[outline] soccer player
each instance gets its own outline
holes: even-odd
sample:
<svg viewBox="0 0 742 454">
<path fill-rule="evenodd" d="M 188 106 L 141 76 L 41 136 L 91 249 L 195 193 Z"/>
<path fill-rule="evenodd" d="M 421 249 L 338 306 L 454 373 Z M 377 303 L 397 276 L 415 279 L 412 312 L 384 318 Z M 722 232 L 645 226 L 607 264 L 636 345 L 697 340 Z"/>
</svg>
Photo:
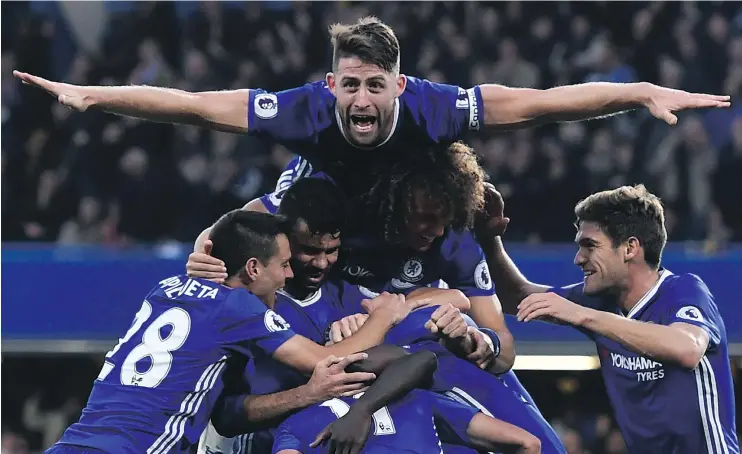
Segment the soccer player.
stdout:
<svg viewBox="0 0 742 454">
<path fill-rule="evenodd" d="M 442 450 L 437 430 L 453 431 L 462 441 L 485 451 L 512 452 L 519 454 L 537 454 L 541 453 L 539 440 L 521 429 L 485 416 L 477 410 L 435 393 L 418 390 L 413 390 L 398 401 L 373 415 L 374 430 L 362 451 L 367 454 L 398 452 L 426 454 L 435 453 L 476 454 L 473 449 L 460 446 L 444 445 Z M 352 435 L 356 427 L 363 424 L 369 425 L 367 421 L 359 421 L 353 412 L 357 404 L 353 398 L 333 399 L 310 407 L 287 418 L 276 430 L 276 437 L 271 452 L 278 454 L 314 454 L 332 452 L 330 447 L 318 444 L 325 432 L 331 430 Z M 439 428 L 436 425 L 441 416 L 454 424 Z M 323 429 L 323 425 L 340 418 L 328 428 Z M 491 439 L 499 439 L 500 443 L 493 443 Z M 430 415 L 437 415 L 435 421 Z"/>
<path fill-rule="evenodd" d="M 573 262 L 584 271 L 584 280 L 577 284 L 554 288 L 532 283 L 522 276 L 505 252 L 500 237 L 484 228 L 477 233 L 492 266 L 497 287 L 505 307 L 523 321 L 541 320 L 573 326 L 595 341 L 607 390 L 620 429 L 630 453 L 667 453 L 732 454 L 740 452 L 735 426 L 735 403 L 725 327 L 711 293 L 701 278 L 692 274 L 674 274 L 660 265 L 667 238 L 662 204 L 658 198 L 640 185 L 595 193 L 578 203 L 575 208 L 578 250 Z M 492 188 L 488 188 L 488 206 L 492 226 L 506 226 L 500 195 Z"/>
<path fill-rule="evenodd" d="M 72 85 L 51 81 L 19 71 L 12 73 L 25 83 L 44 89 L 64 105 L 80 111 L 94 109 L 161 122 L 187 123 L 224 131 L 255 134 L 284 144 L 336 179 L 341 186 L 366 188 L 373 180 L 370 170 L 379 157 L 415 152 L 424 145 L 441 142 L 448 143 L 461 139 L 468 131 L 518 129 L 547 122 L 584 120 L 639 108 L 648 108 L 652 115 L 671 124 L 678 122 L 673 112 L 694 108 L 728 107 L 730 97 L 686 92 L 644 83 L 623 84 L 591 83 L 540 90 L 486 84 L 466 89 L 456 86 L 436 83 L 400 74 L 400 45 L 392 29 L 374 17 L 366 17 L 351 25 L 334 24 L 330 30 L 333 53 L 332 69 L 323 80 L 275 93 L 254 89 L 190 93 L 177 89 L 139 86 L 113 87 Z"/>
<path fill-rule="evenodd" d="M 283 319 L 267 307 L 277 291 L 292 274 L 288 263 L 290 253 L 287 235 L 293 227 L 283 217 L 237 210 L 222 217 L 211 232 L 215 254 L 226 262 L 230 276 L 223 287 L 205 280 L 176 276 L 160 281 L 147 295 L 130 328 L 115 347 L 109 352 L 79 421 L 68 428 L 58 442 L 47 451 L 53 453 L 130 453 L 189 452 L 196 447 L 214 402 L 222 387 L 221 375 L 227 359 L 260 351 L 305 373 L 311 373 L 316 363 L 329 355 L 354 353 L 380 343 L 384 338 L 377 331 L 367 330 L 363 340 L 354 344 L 345 342 L 328 347 L 322 347 L 292 332 Z M 406 306 L 395 298 L 388 298 L 385 304 L 376 304 L 375 326 L 384 331 L 407 315 Z"/>
<path fill-rule="evenodd" d="M 354 286 L 329 278 L 337 259 L 340 237 L 347 218 L 343 192 L 330 181 L 310 178 L 298 182 L 288 190 L 280 207 L 280 213 L 295 221 L 298 227 L 291 237 L 292 261 L 295 276 L 278 295 L 274 309 L 299 333 L 321 344 L 325 342 L 326 332 L 331 323 L 346 314 L 341 301 L 351 298 L 357 300 L 349 306 L 360 309 L 360 302 L 365 296 Z M 226 409 L 229 414 L 214 414 L 211 418 L 220 434 L 232 436 L 262 428 L 261 423 L 274 421 L 276 417 L 304 407 L 313 400 L 309 393 L 301 389 L 302 379 L 285 368 L 266 365 L 256 358 L 256 363 L 246 369 L 245 376 L 250 386 L 230 397 L 225 397 L 219 408 Z M 461 374 L 461 364 L 453 361 L 454 357 L 438 344 L 425 325 L 433 316 L 440 331 L 448 335 L 453 313 L 432 308 L 428 311 L 418 310 L 409 315 L 407 324 L 387 333 L 387 342 L 399 345 L 416 344 L 415 351 L 430 350 L 452 357 L 446 361 L 448 374 L 458 376 L 454 385 L 445 380 L 440 382 L 442 388 L 451 389 L 462 383 L 465 391 L 476 383 L 481 383 L 481 391 L 500 407 L 514 425 L 524 424 L 527 431 L 532 427 L 543 430 L 535 434 L 547 444 L 543 452 L 563 452 L 558 449 L 552 450 L 550 446 L 561 446 L 556 436 L 541 417 L 525 406 L 519 398 L 494 377 L 463 361 L 465 370 L 468 365 L 469 374 Z M 449 290 L 423 289 L 422 299 L 436 300 L 435 292 L 446 292 L 454 299 L 468 300 L 460 291 Z M 251 446 L 256 450 L 266 439 L 263 433 L 251 435 Z M 478 410 L 483 409 L 463 390 L 468 401 L 462 402 Z M 521 430 L 498 421 L 511 429 L 504 432 L 512 436 Z M 463 332 L 457 336 L 474 335 L 463 322 Z M 206 444 L 210 446 L 223 445 L 218 439 Z M 438 304 L 451 300 L 444 297 L 430 304 Z M 413 291 L 406 301 L 411 302 L 418 296 Z M 298 387 L 288 391 L 276 392 L 291 386 Z M 478 423 L 487 426 L 497 422 L 493 419 L 488 423 Z M 499 432 L 490 428 L 491 437 Z"/>
</svg>

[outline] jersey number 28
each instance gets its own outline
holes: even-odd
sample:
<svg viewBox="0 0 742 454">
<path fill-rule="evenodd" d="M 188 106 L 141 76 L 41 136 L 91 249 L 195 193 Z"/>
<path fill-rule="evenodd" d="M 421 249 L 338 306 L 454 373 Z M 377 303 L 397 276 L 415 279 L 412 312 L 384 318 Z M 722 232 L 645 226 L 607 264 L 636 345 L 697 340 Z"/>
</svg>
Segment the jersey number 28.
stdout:
<svg viewBox="0 0 742 454">
<path fill-rule="evenodd" d="M 183 346 L 190 332 L 191 326 L 191 320 L 188 312 L 180 308 L 171 308 L 160 315 L 147 325 L 141 334 L 141 342 L 133 348 L 120 364 L 120 382 L 124 385 L 141 386 L 149 388 L 155 388 L 164 380 L 170 370 L 173 358 L 172 353 Z M 113 349 L 106 354 L 106 360 L 97 379 L 104 380 L 116 367 L 112 359 L 123 345 L 130 341 L 134 335 L 138 335 L 152 314 L 152 306 L 146 299 L 129 329 Z M 149 367 L 145 366 L 146 370 L 137 371 L 137 363 L 145 359 L 149 359 Z M 169 326 L 169 331 L 163 336 L 163 330 Z"/>
</svg>

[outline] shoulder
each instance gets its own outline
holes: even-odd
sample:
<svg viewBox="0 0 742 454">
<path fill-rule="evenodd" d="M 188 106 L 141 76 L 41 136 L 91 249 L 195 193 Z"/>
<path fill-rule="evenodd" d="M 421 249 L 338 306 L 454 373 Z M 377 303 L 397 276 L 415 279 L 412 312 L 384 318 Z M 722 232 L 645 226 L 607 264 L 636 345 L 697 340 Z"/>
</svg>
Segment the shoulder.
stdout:
<svg viewBox="0 0 742 454">
<path fill-rule="evenodd" d="M 439 247 L 440 255 L 445 259 L 450 260 L 463 257 L 475 260 L 482 258 L 481 248 L 473 234 L 470 230 L 455 231 L 450 228 L 443 237 Z"/>
<path fill-rule="evenodd" d="M 671 306 L 672 308 L 690 306 L 699 307 L 707 310 L 711 308 L 716 312 L 716 305 L 713 296 L 711 292 L 703 280 L 697 275 L 690 273 L 682 273 L 669 275 L 662 283 L 660 288 L 663 290 L 662 298 L 667 306 Z"/>
</svg>

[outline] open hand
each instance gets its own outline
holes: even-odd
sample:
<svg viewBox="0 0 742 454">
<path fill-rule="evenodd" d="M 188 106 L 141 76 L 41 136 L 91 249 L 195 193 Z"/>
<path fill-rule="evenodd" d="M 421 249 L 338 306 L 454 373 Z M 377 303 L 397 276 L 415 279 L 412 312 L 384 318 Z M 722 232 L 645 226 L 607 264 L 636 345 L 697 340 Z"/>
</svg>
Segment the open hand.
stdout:
<svg viewBox="0 0 742 454">
<path fill-rule="evenodd" d="M 79 86 L 65 83 L 55 82 L 30 74 L 14 70 L 13 75 L 24 83 L 44 90 L 57 99 L 59 103 L 65 106 L 78 111 L 83 112 L 94 104 L 90 87 Z"/>
<path fill-rule="evenodd" d="M 212 240 L 206 240 L 204 244 L 204 252 L 194 252 L 190 254 L 186 266 L 186 271 L 188 276 L 206 279 L 216 283 L 222 284 L 228 277 L 226 268 L 224 262 L 210 255 L 213 245 Z"/>
<path fill-rule="evenodd" d="M 670 125 L 675 125 L 678 120 L 674 112 L 677 112 L 690 109 L 709 108 L 728 108 L 731 104 L 729 95 L 716 95 L 693 93 L 649 84 L 647 89 L 645 105 L 653 116 L 664 121 Z"/>
</svg>

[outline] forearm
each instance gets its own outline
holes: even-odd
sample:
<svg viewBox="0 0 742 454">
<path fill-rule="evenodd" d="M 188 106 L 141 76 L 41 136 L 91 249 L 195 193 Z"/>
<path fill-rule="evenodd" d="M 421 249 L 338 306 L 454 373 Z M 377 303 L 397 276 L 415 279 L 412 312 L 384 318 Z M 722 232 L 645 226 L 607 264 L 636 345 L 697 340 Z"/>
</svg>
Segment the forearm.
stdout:
<svg viewBox="0 0 742 454">
<path fill-rule="evenodd" d="M 415 290 L 408 295 L 406 299 L 407 303 L 412 303 L 423 300 L 429 300 L 425 306 L 438 306 L 450 303 L 461 311 L 466 312 L 470 311 L 471 305 L 469 300 L 464 293 L 459 290 L 453 289 L 445 289 L 424 287 Z"/>
<path fill-rule="evenodd" d="M 333 355 L 340 357 L 359 352 L 364 351 L 383 343 L 385 337 L 392 324 L 388 319 L 382 316 L 377 316 L 372 314 L 363 326 L 355 333 L 351 336 L 341 341 L 330 346 L 321 347 L 323 350 L 322 357 Z"/>
<path fill-rule="evenodd" d="M 396 399 L 400 398 L 415 388 L 428 386 L 437 368 L 437 357 L 431 351 L 421 351 L 399 358 L 388 365 L 384 371 L 358 401 L 351 407 L 351 411 L 360 411 L 370 415 Z"/>
<path fill-rule="evenodd" d="M 241 395 L 224 397 L 223 401 L 214 411 L 211 418 L 215 428 L 222 436 L 229 437 L 245 433 L 250 433 L 274 426 L 277 422 L 277 418 L 284 416 L 291 412 L 307 407 L 320 401 L 317 397 L 312 395 L 306 384 L 289 390 L 267 395 Z"/>
<path fill-rule="evenodd" d="M 488 237 L 484 235 L 478 235 L 477 239 L 485 254 L 490 272 L 494 281 L 497 295 L 500 301 L 504 313 L 512 315 L 517 314 L 517 307 L 524 298 L 533 293 L 543 293 L 548 291 L 550 287 L 529 282 L 526 278 L 518 269 L 505 250 L 501 237 Z"/>
<path fill-rule="evenodd" d="M 557 87 L 544 90 L 505 87 L 498 85 L 482 85 L 481 89 L 485 107 L 485 124 L 489 126 L 514 129 L 524 127 L 530 127 L 536 124 L 551 122 L 565 122 L 591 119 L 639 108 L 645 105 L 645 94 L 650 84 L 644 83 L 629 83 L 625 84 L 602 82 L 589 83 Z"/>
<path fill-rule="evenodd" d="M 669 361 L 682 364 L 686 362 L 687 353 L 696 350 L 697 346 L 692 337 L 681 330 L 672 327 L 627 319 L 616 314 L 584 308 L 585 314 L 579 325 L 584 328 L 608 338 L 641 355 L 660 361 Z"/>
<path fill-rule="evenodd" d="M 157 122 L 193 124 L 229 132 L 247 132 L 247 106 L 249 99 L 249 90 L 192 93 L 176 89 L 159 87 L 139 86 L 97 87 L 86 87 L 88 95 L 91 99 L 93 107 L 110 113 L 135 117 Z"/>
<path fill-rule="evenodd" d="M 467 435 L 471 444 L 474 448 L 500 452 L 506 448 L 502 445 L 522 447 L 536 445 L 540 445 L 540 440 L 530 433 L 523 429 L 501 420 L 478 413 L 471 421 L 467 429 Z"/>
</svg>

